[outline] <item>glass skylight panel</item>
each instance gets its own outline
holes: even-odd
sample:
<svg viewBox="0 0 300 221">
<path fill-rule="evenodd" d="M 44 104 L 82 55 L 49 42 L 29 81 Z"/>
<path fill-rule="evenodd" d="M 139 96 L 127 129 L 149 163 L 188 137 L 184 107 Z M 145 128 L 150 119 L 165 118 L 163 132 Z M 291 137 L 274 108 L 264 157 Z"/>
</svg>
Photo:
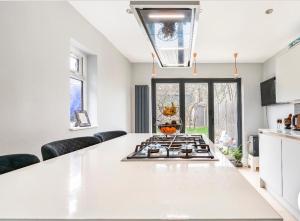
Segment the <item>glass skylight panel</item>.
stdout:
<svg viewBox="0 0 300 221">
<path fill-rule="evenodd" d="M 158 57 L 158 59 L 162 67 L 187 67 L 190 65 L 193 35 L 194 23 L 193 24 L 194 9 L 186 8 L 150 8 L 141 8 L 143 9 L 136 8 L 137 12 L 149 38 L 152 45 Z"/>
</svg>

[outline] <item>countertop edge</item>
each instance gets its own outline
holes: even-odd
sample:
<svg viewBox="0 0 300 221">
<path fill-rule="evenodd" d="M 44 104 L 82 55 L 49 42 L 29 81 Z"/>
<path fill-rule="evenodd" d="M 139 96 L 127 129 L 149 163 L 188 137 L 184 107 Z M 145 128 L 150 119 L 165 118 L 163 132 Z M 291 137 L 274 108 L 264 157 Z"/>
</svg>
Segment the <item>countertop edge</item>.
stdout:
<svg viewBox="0 0 300 221">
<path fill-rule="evenodd" d="M 300 141 L 300 131 L 294 131 L 290 129 L 290 130 L 285 129 L 281 130 L 267 129 L 258 129 L 259 134 L 269 134 L 275 136 L 287 138 Z"/>
<path fill-rule="evenodd" d="M 255 221 L 283 221 L 283 218 L 279 218 L 265 219 L 266 218 L 258 219 L 246 219 L 227 218 L 223 219 L 183 219 L 181 220 L 188 221 Z M 103 220 L 104 221 L 134 221 L 132 220 L 140 221 L 144 221 L 142 220 L 149 221 L 158 221 L 165 220 L 163 219 L 95 219 L 97 218 L 93 219 L 93 218 L 91 219 L 47 219 L 44 221 L 66 221 L 64 220 L 73 221 L 97 221 L 95 220 L 99 221 Z M 24 221 L 24 219 L 9 219 L 9 221 Z M 42 219 L 26 219 L 26 221 L 39 221 Z M 0 219 L 1 220 L 5 220 L 7 221 L 7 219 Z M 173 219 L 164 219 L 166 220 L 171 220 Z"/>
</svg>

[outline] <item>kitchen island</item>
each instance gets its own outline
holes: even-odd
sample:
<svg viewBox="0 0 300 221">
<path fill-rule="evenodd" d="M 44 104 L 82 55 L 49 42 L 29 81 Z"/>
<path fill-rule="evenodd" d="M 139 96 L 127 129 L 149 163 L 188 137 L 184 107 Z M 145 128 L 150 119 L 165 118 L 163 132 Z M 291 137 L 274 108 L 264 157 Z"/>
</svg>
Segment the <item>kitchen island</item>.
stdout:
<svg viewBox="0 0 300 221">
<path fill-rule="evenodd" d="M 282 219 L 276 212 L 240 174 L 218 150 L 214 150 L 213 143 L 209 143 L 219 161 L 169 161 L 125 162 L 121 160 L 133 151 L 136 145 L 149 138 L 152 134 L 129 134 L 124 136 L 78 151 L 0 176 L 0 220 L 42 220 L 175 220 L 260 220 L 269 221 Z"/>
</svg>

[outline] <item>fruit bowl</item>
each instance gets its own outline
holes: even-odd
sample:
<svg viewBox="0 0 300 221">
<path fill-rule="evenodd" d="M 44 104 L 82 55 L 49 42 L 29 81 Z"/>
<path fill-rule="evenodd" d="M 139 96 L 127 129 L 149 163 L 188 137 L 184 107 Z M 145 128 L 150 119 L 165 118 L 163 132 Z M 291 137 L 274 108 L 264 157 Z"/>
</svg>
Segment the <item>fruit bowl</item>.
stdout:
<svg viewBox="0 0 300 221">
<path fill-rule="evenodd" d="M 168 105 L 165 104 L 160 106 L 160 109 L 161 115 L 159 115 L 158 119 L 156 124 L 161 133 L 162 133 L 165 135 L 172 135 L 176 133 L 179 133 L 181 128 L 181 121 L 179 116 L 178 115 L 178 108 L 179 107 L 175 106 L 174 102 L 171 102 L 171 106 L 170 104 Z"/>
<path fill-rule="evenodd" d="M 162 115 L 166 116 L 167 117 L 175 116 L 177 112 L 177 108 L 174 104 L 172 101 L 171 106 L 163 106 L 161 110 Z"/>
<path fill-rule="evenodd" d="M 172 135 L 176 133 L 180 132 L 181 126 L 181 124 L 176 122 L 175 120 L 174 120 L 170 122 L 160 123 L 157 125 L 161 133 L 163 133 L 165 135 Z"/>
</svg>

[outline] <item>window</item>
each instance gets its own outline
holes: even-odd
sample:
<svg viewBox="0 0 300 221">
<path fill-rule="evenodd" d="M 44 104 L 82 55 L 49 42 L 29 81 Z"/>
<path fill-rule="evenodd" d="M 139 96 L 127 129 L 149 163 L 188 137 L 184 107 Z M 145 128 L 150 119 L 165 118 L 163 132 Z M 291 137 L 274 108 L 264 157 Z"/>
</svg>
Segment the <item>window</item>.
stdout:
<svg viewBox="0 0 300 221">
<path fill-rule="evenodd" d="M 191 134 L 203 134 L 208 135 L 211 140 L 220 147 L 235 147 L 241 145 L 242 141 L 242 129 L 241 106 L 241 80 L 228 78 L 223 79 L 219 78 L 207 78 L 203 79 L 199 78 L 185 79 L 186 78 L 176 79 L 164 79 L 154 78 L 152 81 L 152 113 L 153 125 L 152 132 L 156 133 L 156 122 L 160 120 L 161 114 L 160 107 L 166 104 L 170 104 L 172 101 L 178 108 L 178 113 L 177 117 L 181 122 L 182 125 L 181 132 Z"/>
<path fill-rule="evenodd" d="M 75 55 L 71 54 L 70 57 L 70 71 L 76 73 L 80 73 L 80 58 L 76 57 Z"/>
<path fill-rule="evenodd" d="M 70 120 L 71 122 L 75 122 L 76 121 L 75 116 L 75 111 L 78 111 L 83 110 L 83 82 L 74 78 L 70 78 L 70 96 L 71 100 L 70 107 Z"/>
<path fill-rule="evenodd" d="M 84 110 L 86 109 L 85 105 L 86 81 L 86 66 L 85 68 L 86 60 L 86 56 L 82 53 L 74 49 L 70 54 L 69 59 L 70 80 L 69 85 L 70 83 L 70 122 L 73 126 L 76 121 L 76 117 L 75 112 L 78 111 Z"/>
</svg>

